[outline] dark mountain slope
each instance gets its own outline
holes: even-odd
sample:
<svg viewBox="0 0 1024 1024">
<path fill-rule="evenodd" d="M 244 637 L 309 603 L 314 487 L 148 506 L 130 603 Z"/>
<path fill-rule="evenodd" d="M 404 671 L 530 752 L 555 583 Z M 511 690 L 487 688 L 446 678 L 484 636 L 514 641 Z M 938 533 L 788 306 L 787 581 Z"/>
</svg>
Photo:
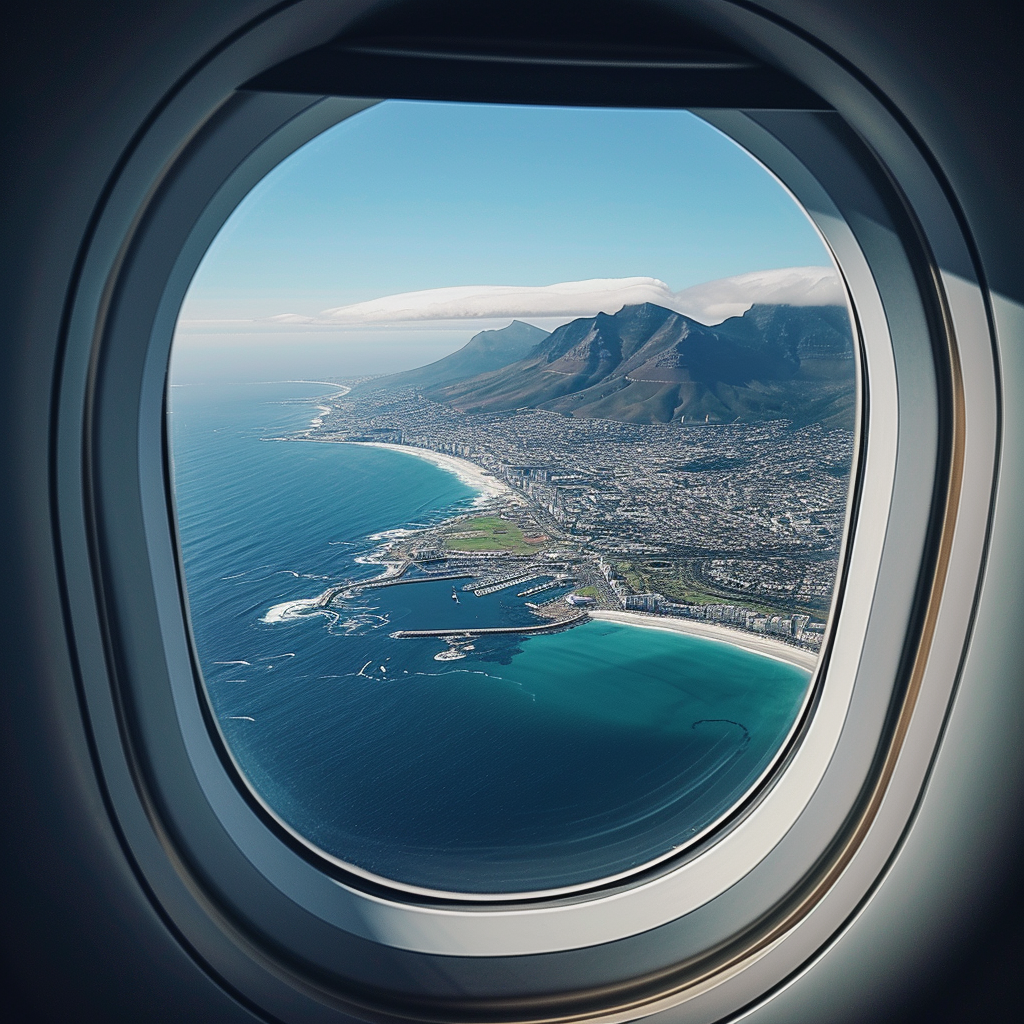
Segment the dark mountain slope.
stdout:
<svg viewBox="0 0 1024 1024">
<path fill-rule="evenodd" d="M 502 368 L 521 359 L 550 335 L 546 331 L 519 321 L 514 321 L 503 329 L 483 331 L 477 334 L 462 348 L 428 365 L 373 380 L 361 386 L 361 390 L 373 390 L 395 386 L 411 386 L 424 387 L 452 382 Z"/>
<path fill-rule="evenodd" d="M 574 321 L 558 329 L 520 361 L 484 374 L 426 390 L 429 397 L 470 413 L 536 407 L 578 416 L 590 416 L 636 422 L 668 422 L 675 420 L 722 422 L 780 419 L 852 427 L 855 391 L 852 341 L 846 310 L 840 307 L 757 306 L 712 328 L 656 305 L 645 304 Z"/>
</svg>

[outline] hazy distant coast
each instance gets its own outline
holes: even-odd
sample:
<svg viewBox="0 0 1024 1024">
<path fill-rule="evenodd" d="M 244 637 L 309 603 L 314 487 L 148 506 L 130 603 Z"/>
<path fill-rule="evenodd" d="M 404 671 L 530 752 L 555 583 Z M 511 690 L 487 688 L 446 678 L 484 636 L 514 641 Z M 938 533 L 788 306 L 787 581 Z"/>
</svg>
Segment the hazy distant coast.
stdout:
<svg viewBox="0 0 1024 1024">
<path fill-rule="evenodd" d="M 657 616 L 642 613 L 625 611 L 591 610 L 591 618 L 650 628 L 682 633 L 727 643 L 754 653 L 786 662 L 804 670 L 813 671 L 817 662 L 817 653 L 803 651 L 771 638 L 700 621 Z"/>
</svg>

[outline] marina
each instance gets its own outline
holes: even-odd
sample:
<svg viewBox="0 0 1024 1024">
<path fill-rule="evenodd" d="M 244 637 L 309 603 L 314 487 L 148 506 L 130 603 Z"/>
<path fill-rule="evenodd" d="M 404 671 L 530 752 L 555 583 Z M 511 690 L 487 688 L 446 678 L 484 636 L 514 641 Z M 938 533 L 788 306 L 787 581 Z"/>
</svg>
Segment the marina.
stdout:
<svg viewBox="0 0 1024 1024">
<path fill-rule="evenodd" d="M 514 577 L 501 580 L 493 583 L 480 585 L 464 588 L 469 590 L 478 596 L 484 596 L 525 583 L 538 578 L 542 574 L 536 573 L 532 573 L 524 575 L 518 575 Z"/>
<path fill-rule="evenodd" d="M 517 597 L 523 598 L 532 596 L 542 592 L 564 586 L 569 586 L 573 584 L 574 580 L 570 577 L 566 575 L 560 575 L 549 581 L 543 583 L 518 593 Z"/>
</svg>

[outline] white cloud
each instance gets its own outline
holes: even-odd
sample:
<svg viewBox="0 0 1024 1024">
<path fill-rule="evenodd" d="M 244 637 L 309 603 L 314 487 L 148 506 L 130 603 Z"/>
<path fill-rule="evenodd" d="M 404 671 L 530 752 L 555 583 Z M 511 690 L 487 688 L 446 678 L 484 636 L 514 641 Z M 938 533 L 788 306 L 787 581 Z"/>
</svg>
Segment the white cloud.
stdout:
<svg viewBox="0 0 1024 1024">
<path fill-rule="evenodd" d="M 843 305 L 846 301 L 844 289 L 837 273 L 832 267 L 797 267 L 778 270 L 760 271 L 710 282 L 685 289 L 675 294 L 672 308 L 706 324 L 716 324 L 729 317 L 740 315 L 753 304 L 787 304 L 797 306 L 824 305 Z"/>
<path fill-rule="evenodd" d="M 598 312 L 614 313 L 624 306 L 646 302 L 664 303 L 671 300 L 673 294 L 666 284 L 653 278 L 637 277 L 570 282 L 538 287 L 494 286 L 464 286 L 405 293 L 323 311 L 316 320 L 347 324 L 388 323 L 430 320 L 453 320 L 486 318 L 559 317 L 593 316 Z"/>
<path fill-rule="evenodd" d="M 740 315 L 754 303 L 782 303 L 796 305 L 844 304 L 845 294 L 835 270 L 825 267 L 799 267 L 750 273 L 714 281 L 673 292 L 665 282 L 649 277 L 586 280 L 539 287 L 496 286 L 462 286 L 403 293 L 325 310 L 315 317 L 284 313 L 263 322 L 285 325 L 336 326 L 408 325 L 471 320 L 519 319 L 534 320 L 557 318 L 563 322 L 576 317 L 616 312 L 624 306 L 649 302 L 680 312 L 706 324 L 715 324 L 731 316 Z"/>
</svg>

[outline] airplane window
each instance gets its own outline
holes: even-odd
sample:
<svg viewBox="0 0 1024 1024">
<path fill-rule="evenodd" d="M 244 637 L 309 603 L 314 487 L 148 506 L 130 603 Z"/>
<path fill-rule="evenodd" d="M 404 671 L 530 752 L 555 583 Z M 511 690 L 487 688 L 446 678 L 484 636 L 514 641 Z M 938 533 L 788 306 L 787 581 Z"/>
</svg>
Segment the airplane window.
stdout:
<svg viewBox="0 0 1024 1024">
<path fill-rule="evenodd" d="M 811 708 L 844 548 L 859 419 L 858 362 L 845 290 L 826 246 L 800 205 L 753 156 L 697 116 L 679 111 L 579 109 L 388 101 L 355 115 L 300 149 L 260 182 L 225 223 L 195 275 L 177 324 L 167 396 L 174 501 L 193 640 L 213 719 L 236 769 L 262 807 L 295 838 L 351 874 L 411 891 L 506 897 L 592 887 L 669 860 L 705 836 L 768 779 Z"/>
<path fill-rule="evenodd" d="M 598 4 L 583 27 L 531 3 L 521 39 L 501 26 L 503 5 L 438 5 L 496 19 L 401 22 L 403 4 L 373 4 L 384 20 L 344 28 L 337 5 L 283 4 L 183 77 L 119 156 L 74 263 L 52 396 L 51 497 L 63 616 L 88 755 L 135 894 L 232 1000 L 269 1019 L 583 1020 L 667 1012 L 692 1021 L 731 1019 L 773 999 L 780 1021 L 793 991 L 834 992 L 837 958 L 879 948 L 872 935 L 915 949 L 897 893 L 949 836 L 923 824 L 948 766 L 971 761 L 951 740 L 980 690 L 958 687 L 972 630 L 992 621 L 980 592 L 1000 448 L 999 366 L 970 237 L 926 146 L 847 65 L 744 4 Z"/>
</svg>

